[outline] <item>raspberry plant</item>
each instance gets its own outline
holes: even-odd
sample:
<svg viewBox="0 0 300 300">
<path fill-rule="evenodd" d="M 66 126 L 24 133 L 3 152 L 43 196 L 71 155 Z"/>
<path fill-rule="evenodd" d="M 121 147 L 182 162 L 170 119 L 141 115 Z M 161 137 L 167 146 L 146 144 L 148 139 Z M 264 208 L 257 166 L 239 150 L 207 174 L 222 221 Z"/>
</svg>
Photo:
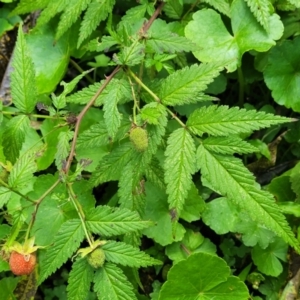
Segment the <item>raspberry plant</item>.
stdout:
<svg viewBox="0 0 300 300">
<path fill-rule="evenodd" d="M 0 100 L 0 206 L 2 213 L 0 232 L 2 243 L 0 291 L 4 291 L 4 299 L 28 299 L 36 293 L 49 294 L 48 283 L 55 281 L 59 290 L 50 293 L 60 299 L 157 299 L 161 300 L 176 299 L 275 299 L 286 280 L 288 247 L 295 256 L 300 252 L 300 245 L 295 233 L 299 208 L 298 165 L 288 164 L 289 171 L 282 175 L 274 165 L 280 155 L 294 161 L 300 156 L 298 141 L 300 137 L 296 118 L 299 111 L 298 52 L 299 2 L 292 0 L 223 0 L 170 0 L 166 1 L 64 0 L 19 0 L 6 5 L 0 18 L 5 25 L 2 34 L 17 27 L 17 40 L 11 61 L 13 69 L 10 76 L 11 102 Z M 14 278 L 9 269 L 8 261 L 14 251 L 14 245 L 27 244 L 34 240 L 38 264 L 28 276 Z M 265 183 L 259 184 L 261 175 L 272 169 L 275 175 Z M 28 15 L 37 19 L 28 25 Z M 289 291 L 288 284 L 281 297 Z M 282 142 L 289 146 L 285 152 Z"/>
</svg>

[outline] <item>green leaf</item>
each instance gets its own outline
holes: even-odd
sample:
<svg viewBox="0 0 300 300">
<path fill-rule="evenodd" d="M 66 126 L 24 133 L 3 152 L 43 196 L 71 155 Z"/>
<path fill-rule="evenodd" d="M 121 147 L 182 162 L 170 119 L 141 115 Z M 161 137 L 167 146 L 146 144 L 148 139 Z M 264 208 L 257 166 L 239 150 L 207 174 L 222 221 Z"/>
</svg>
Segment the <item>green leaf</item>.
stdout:
<svg viewBox="0 0 300 300">
<path fill-rule="evenodd" d="M 249 294 L 246 286 L 238 277 L 230 276 L 230 269 L 222 259 L 214 255 L 203 253 L 196 253 L 186 258 L 188 259 L 179 262 L 170 269 L 167 280 L 162 287 L 159 296 L 159 300 L 191 299 L 204 300 L 208 299 L 221 300 L 245 300 L 249 299 Z M 181 278 L 185 278 L 184 283 Z"/>
<path fill-rule="evenodd" d="M 216 153 L 223 154 L 235 154 L 233 153 L 246 154 L 256 152 L 258 151 L 258 149 L 240 138 L 237 136 L 229 136 L 227 137 L 210 137 L 206 139 L 203 141 L 203 145 L 208 151 L 212 151 Z"/>
<path fill-rule="evenodd" d="M 9 200 L 11 196 L 11 192 L 8 188 L 1 186 L 0 187 L 0 208 L 2 208 Z"/>
<path fill-rule="evenodd" d="M 76 21 L 79 17 L 82 11 L 84 11 L 92 0 L 63 0 L 62 2 L 61 0 L 63 7 L 64 5 L 64 10 L 60 18 L 60 20 L 57 29 L 56 36 L 56 40 L 57 40 L 70 28 L 72 24 L 76 22 Z"/>
<path fill-rule="evenodd" d="M 244 166 L 240 160 L 234 157 L 223 156 L 207 151 L 203 146 L 199 146 L 197 153 L 198 164 L 200 167 L 202 175 L 209 183 L 214 190 L 224 196 L 233 203 L 243 210 L 245 210 L 253 220 L 273 231 L 284 239 L 288 243 L 296 249 L 300 250 L 299 244 L 288 224 L 284 216 L 281 212 L 272 195 L 258 188 L 253 176 Z"/>
<path fill-rule="evenodd" d="M 94 288 L 98 296 L 98 299 L 105 300 L 109 294 L 109 300 L 137 300 L 137 299 L 133 291 L 133 288 L 130 282 L 121 269 L 111 263 L 105 263 L 105 265 L 96 272 L 94 279 Z"/>
<path fill-rule="evenodd" d="M 178 35 L 172 32 L 165 31 L 167 32 L 156 32 L 151 34 L 149 39 L 146 40 L 146 48 L 152 52 L 155 53 L 161 53 L 165 52 L 172 53 L 185 51 L 186 52 L 192 51 L 196 47 L 186 38 Z"/>
<path fill-rule="evenodd" d="M 15 277 L 16 278 L 10 277 L 5 277 L 0 280 L 0 289 L 2 294 L 3 300 L 12 300 L 16 299 L 14 295 L 14 292 L 16 288 L 19 281 L 19 278 Z"/>
<path fill-rule="evenodd" d="M 33 177 L 33 173 L 37 171 L 37 166 L 35 161 L 36 157 L 35 156 L 36 152 L 27 152 L 26 154 L 22 155 L 21 156 L 14 165 L 8 178 L 8 182 L 9 186 L 16 190 L 17 190 L 22 193 L 26 191 L 26 192 L 30 191 L 33 187 L 33 182 L 34 184 Z"/>
<path fill-rule="evenodd" d="M 264 79 L 269 89 L 271 89 L 273 98 L 278 104 L 286 106 L 287 108 L 291 108 L 295 111 L 300 112 L 300 105 L 298 100 L 298 96 L 300 92 L 299 86 L 300 82 L 298 74 L 300 70 L 299 63 L 300 65 L 300 59 L 297 52 L 300 46 L 300 38 L 298 37 L 293 40 L 286 40 L 272 48 L 268 56 L 268 63 L 264 71 Z"/>
<path fill-rule="evenodd" d="M 4 129 L 3 138 L 3 143 L 2 143 L 5 156 L 11 163 L 15 163 L 15 162 L 19 155 L 19 153 L 25 140 L 25 137 L 30 127 L 30 123 L 28 117 L 25 115 L 21 116 L 16 116 L 9 121 L 6 125 L 6 128 Z"/>
<path fill-rule="evenodd" d="M 192 175 L 195 171 L 195 153 L 196 149 L 192 138 L 188 131 L 183 128 L 180 128 L 172 132 L 172 133 L 168 139 L 168 145 L 165 152 L 166 157 L 164 166 L 165 172 L 165 181 L 167 185 L 166 191 L 169 196 L 168 201 L 170 205 L 170 208 L 175 208 L 178 214 L 182 209 L 189 190 L 192 184 Z"/>
<path fill-rule="evenodd" d="M 104 81 L 102 81 L 91 85 L 67 97 L 66 98 L 67 103 L 87 104 L 95 95 L 102 85 Z M 105 94 L 105 89 L 104 92 L 99 95 L 95 101 L 94 106 L 99 106 L 103 104 L 103 94 Z"/>
<path fill-rule="evenodd" d="M 270 1 L 268 0 L 246 0 L 247 3 L 250 8 L 251 12 L 253 13 L 257 20 L 267 32 L 270 30 L 269 24 L 270 12 Z"/>
<path fill-rule="evenodd" d="M 182 1 L 174 0 L 168 0 L 166 4 L 163 9 L 167 16 L 171 18 L 172 19 L 180 19 L 183 12 L 183 5 Z"/>
<path fill-rule="evenodd" d="M 121 174 L 122 170 L 129 161 L 131 160 L 133 151 L 131 143 L 128 142 L 120 145 L 112 150 L 112 152 L 107 155 L 103 158 L 95 172 L 91 175 L 90 181 L 91 185 L 96 186 L 101 183 L 116 180 L 118 180 Z"/>
<path fill-rule="evenodd" d="M 173 225 L 171 213 L 168 207 L 167 196 L 165 192 L 165 188 L 161 189 L 151 183 L 147 181 L 145 185 L 146 196 L 145 211 L 143 218 L 152 220 L 156 224 L 153 227 L 144 229 L 143 232 L 147 237 L 152 239 L 156 242 L 163 246 L 173 243 L 174 241 L 178 241 L 182 240 L 185 230 L 183 226 L 179 223 L 177 224 L 175 233 L 173 230 Z"/>
<path fill-rule="evenodd" d="M 94 271 L 93 269 L 89 264 L 86 259 L 78 259 L 73 263 L 72 268 L 72 269 L 69 274 L 68 281 L 67 291 L 68 293 L 68 299 L 71 300 L 78 300 L 87 299 L 88 294 L 90 290 L 91 283 L 93 280 Z"/>
<path fill-rule="evenodd" d="M 66 0 L 60 1 L 62 0 L 54 0 L 52 1 L 48 1 L 48 5 L 47 6 L 41 13 L 38 19 L 37 20 L 37 28 L 48 23 L 50 19 L 54 17 L 57 13 L 61 12 L 66 6 Z"/>
<path fill-rule="evenodd" d="M 47 94 L 53 92 L 57 85 L 65 74 L 69 63 L 70 51 L 70 40 L 69 35 L 65 35 L 64 38 L 54 43 L 55 29 L 57 22 L 54 20 L 47 24 L 36 28 L 25 36 L 30 53 L 31 58 L 34 63 L 36 78 L 37 94 Z M 50 3 L 56 2 L 55 0 L 54 1 L 50 1 Z M 59 4 L 61 1 L 58 1 Z"/>
<path fill-rule="evenodd" d="M 117 64 L 122 65 L 130 66 L 134 66 L 138 64 L 143 60 L 145 53 L 145 46 L 135 40 L 132 44 L 131 46 L 125 47 L 123 48 L 119 54 L 114 54 L 113 59 Z"/>
<path fill-rule="evenodd" d="M 239 109 L 238 107 L 218 106 L 211 105 L 207 107 L 203 107 L 194 111 L 188 119 L 187 124 L 188 128 L 194 133 L 201 136 L 205 133 L 215 136 L 228 136 L 233 134 L 235 135 L 241 133 L 249 133 L 255 130 L 262 128 L 270 127 L 272 125 L 285 123 L 294 120 L 283 117 L 267 114 L 263 112 L 258 112 L 251 110 Z"/>
<path fill-rule="evenodd" d="M 59 268 L 62 264 L 66 262 L 77 249 L 84 238 L 84 232 L 81 223 L 79 219 L 74 219 L 65 222 L 61 227 L 59 231 L 55 237 L 52 245 L 47 250 L 46 255 L 40 262 L 40 274 L 39 283 L 42 283 L 45 279 Z"/>
<path fill-rule="evenodd" d="M 207 99 L 204 97 L 203 99 L 203 93 L 206 89 L 209 83 L 211 83 L 215 77 L 217 77 L 222 70 L 223 66 L 219 64 L 212 63 L 210 64 L 193 65 L 190 67 L 186 67 L 173 73 L 161 82 L 161 87 L 158 95 L 164 105 L 180 105 L 197 102 L 202 100 L 206 101 Z"/>
<path fill-rule="evenodd" d="M 21 0 L 18 4 L 16 8 L 10 13 L 13 15 L 18 15 L 28 13 L 30 13 L 37 10 L 42 9 L 48 4 L 49 0 Z"/>
<path fill-rule="evenodd" d="M 252 251 L 252 258 L 259 271 L 267 275 L 278 277 L 282 273 L 283 269 L 282 265 L 279 259 L 285 262 L 287 256 L 288 246 L 281 238 L 276 238 L 276 240 L 272 243 L 265 249 L 260 248 L 259 246 L 255 246 Z"/>
<path fill-rule="evenodd" d="M 102 21 L 106 19 L 108 15 L 112 10 L 115 3 L 115 0 L 110 0 L 106 1 L 92 1 L 89 5 L 86 11 L 82 22 L 80 28 L 78 43 L 78 48 L 82 42 L 93 32 L 100 23 Z"/>
<path fill-rule="evenodd" d="M 67 157 L 69 153 L 70 148 L 70 144 L 69 142 L 73 137 L 74 133 L 71 131 L 69 130 L 65 132 L 64 131 L 59 133 L 58 138 L 57 151 L 55 155 L 55 163 L 57 167 L 59 170 L 62 169 L 63 165 L 63 163 Z"/>
<path fill-rule="evenodd" d="M 212 6 L 213 7 L 220 12 L 224 14 L 229 17 L 230 17 L 230 5 L 228 1 L 229 0 L 203 0 L 203 2 L 205 2 Z"/>
<path fill-rule="evenodd" d="M 144 106 L 143 107 L 140 112 L 142 120 L 143 120 L 150 124 L 158 125 L 159 123 L 159 119 L 165 111 L 165 107 L 161 104 L 157 102 L 152 102 L 150 103 L 149 103 Z"/>
<path fill-rule="evenodd" d="M 299 8 L 300 7 L 300 3 L 296 0 L 289 0 L 287 1 L 296 7 Z"/>
<path fill-rule="evenodd" d="M 106 206 L 99 206 L 87 213 L 86 219 L 87 227 L 94 233 L 99 234 L 105 236 L 113 236 L 127 233 L 132 232 L 146 228 L 152 225 L 152 222 L 148 221 L 142 221 L 136 212 L 131 211 L 127 209 L 122 208 L 113 208 Z"/>
<path fill-rule="evenodd" d="M 230 72 L 234 71 L 241 63 L 242 54 L 250 50 L 255 50 L 259 52 L 263 52 L 268 51 L 283 34 L 283 25 L 278 15 L 274 14 L 269 17 L 266 21 L 270 29 L 268 33 L 265 30 L 258 22 L 253 15 L 244 0 L 234 0 L 231 6 L 231 24 L 233 35 L 229 33 L 220 16 L 216 11 L 209 9 L 203 9 L 193 14 L 193 21 L 189 22 L 185 29 L 186 37 L 195 43 L 201 50 L 193 52 L 197 59 L 203 62 L 223 61 Z"/>
<path fill-rule="evenodd" d="M 21 111 L 25 113 L 31 113 L 34 109 L 37 102 L 35 75 L 33 64 L 31 57 L 29 56 L 28 49 L 23 33 L 22 26 L 19 26 L 17 43 L 14 52 L 13 60 L 12 67 L 13 65 L 13 70 L 11 74 L 11 90 L 13 102 L 16 107 Z"/>
<path fill-rule="evenodd" d="M 139 268 L 140 267 L 144 267 L 154 265 L 159 265 L 163 263 L 151 257 L 147 254 L 132 246 L 122 242 L 109 241 L 100 248 L 104 250 L 106 259 L 108 261 L 125 266 L 135 267 Z"/>
</svg>

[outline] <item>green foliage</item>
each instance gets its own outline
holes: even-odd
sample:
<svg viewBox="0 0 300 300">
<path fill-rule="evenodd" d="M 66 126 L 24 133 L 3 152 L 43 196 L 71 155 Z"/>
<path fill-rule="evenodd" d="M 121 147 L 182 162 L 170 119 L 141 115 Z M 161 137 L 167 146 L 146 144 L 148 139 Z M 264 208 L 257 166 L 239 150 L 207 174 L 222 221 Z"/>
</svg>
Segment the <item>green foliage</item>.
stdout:
<svg viewBox="0 0 300 300">
<path fill-rule="evenodd" d="M 298 218 L 300 214 L 299 164 L 300 148 L 298 61 L 299 35 L 299 2 L 292 0 L 185 0 L 152 1 L 148 0 L 70 0 L 19 0 L 4 4 L 0 12 L 0 31 L 1 37 L 0 74 L 4 76 L 0 89 L 0 229 L 1 247 L 0 270 L 3 274 L 0 281 L 1 299 L 33 297 L 36 290 L 47 299 L 101 299 L 125 300 L 212 299 L 216 300 L 277 299 L 283 290 L 294 262 L 293 252 L 300 253 Z M 28 278 L 13 278 L 9 271 L 8 258 L 15 242 L 24 243 L 34 237 L 37 248 L 38 267 Z M 13 55 L 4 47 L 14 43 L 13 27 L 22 19 L 16 34 L 16 43 Z M 27 282 L 31 295 L 22 295 L 21 288 Z M 280 297 L 285 297 L 288 285 Z M 11 60 L 11 68 L 5 66 Z"/>
</svg>

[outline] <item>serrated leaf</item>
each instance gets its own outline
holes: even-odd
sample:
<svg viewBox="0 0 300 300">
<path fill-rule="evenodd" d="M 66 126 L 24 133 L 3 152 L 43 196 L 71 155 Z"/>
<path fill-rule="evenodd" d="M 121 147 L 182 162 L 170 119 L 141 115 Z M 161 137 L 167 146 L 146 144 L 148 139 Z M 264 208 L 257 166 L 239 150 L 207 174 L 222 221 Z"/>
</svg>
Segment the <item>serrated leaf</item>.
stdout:
<svg viewBox="0 0 300 300">
<path fill-rule="evenodd" d="M 188 119 L 187 124 L 188 128 L 194 133 L 201 136 L 205 133 L 215 136 L 221 136 L 236 135 L 240 133 L 249 133 L 253 131 L 273 125 L 285 123 L 293 120 L 285 117 L 277 116 L 263 112 L 258 112 L 254 110 L 247 110 L 236 107 L 229 108 L 228 106 L 220 106 L 212 105 L 207 107 L 203 107 L 194 111 Z"/>
<path fill-rule="evenodd" d="M 202 175 L 209 183 L 211 187 L 231 201 L 243 210 L 245 210 L 253 220 L 263 225 L 274 232 L 281 237 L 298 251 L 300 251 L 299 244 L 295 237 L 279 207 L 275 202 L 273 196 L 269 193 L 258 188 L 253 176 L 242 163 L 240 160 L 234 157 L 223 156 L 207 151 L 201 144 L 197 150 L 197 163 L 201 170 Z"/>
<path fill-rule="evenodd" d="M 145 53 L 145 46 L 137 41 L 133 42 L 131 46 L 125 47 L 124 47 L 118 55 L 113 55 L 113 59 L 116 63 L 120 65 L 133 66 L 138 64 L 144 59 Z"/>
<path fill-rule="evenodd" d="M 104 122 L 100 122 L 91 126 L 90 128 L 81 133 L 78 137 L 78 139 L 76 145 L 76 149 L 85 148 L 90 148 L 94 147 L 94 148 L 103 146 L 108 144 L 109 142 L 109 137 L 106 125 L 105 126 Z"/>
<path fill-rule="evenodd" d="M 137 299 L 133 291 L 133 287 L 128 279 L 124 274 L 122 270 L 113 264 L 111 263 L 106 263 L 103 267 L 96 272 L 94 279 L 94 289 L 98 295 L 98 299 L 102 300 L 106 300 L 109 294 L 109 300 L 137 300 Z"/>
<path fill-rule="evenodd" d="M 161 82 L 161 87 L 158 95 L 164 105 L 181 105 L 190 103 L 194 103 L 202 100 L 203 94 L 201 92 L 205 91 L 209 83 L 211 83 L 215 77 L 217 77 L 222 70 L 223 66 L 219 64 L 210 63 L 212 64 L 193 65 L 190 67 L 186 67 L 173 73 Z M 206 101 L 205 96 L 204 99 Z"/>
<path fill-rule="evenodd" d="M 235 154 L 233 153 L 246 154 L 256 152 L 258 151 L 258 149 L 240 138 L 237 136 L 230 136 L 228 137 L 210 137 L 206 138 L 203 142 L 203 146 L 209 151 L 212 151 L 216 153 L 223 154 Z"/>
<path fill-rule="evenodd" d="M 68 299 L 71 300 L 79 300 L 86 299 L 90 290 L 91 283 L 93 280 L 94 271 L 93 269 L 89 264 L 86 259 L 78 259 L 73 263 L 72 268 L 72 269 L 69 274 L 68 281 L 67 291 L 68 293 Z"/>
<path fill-rule="evenodd" d="M 32 188 L 34 182 L 33 181 L 33 173 L 37 171 L 37 166 L 35 161 L 36 157 L 35 158 L 35 153 L 29 152 L 25 153 L 27 154 L 21 155 L 21 156 L 14 165 L 8 178 L 8 183 L 10 187 L 17 190 L 22 193 L 24 189 L 24 187 L 27 192 Z"/>
<path fill-rule="evenodd" d="M 49 3 L 49 0 L 21 0 L 20 3 L 18 3 L 17 7 L 10 13 L 13 15 L 17 15 L 21 14 L 30 13 L 37 10 L 42 9 Z"/>
<path fill-rule="evenodd" d="M 131 143 L 128 142 L 120 145 L 112 150 L 112 152 L 107 155 L 103 158 L 95 172 L 92 175 L 90 179 L 90 185 L 96 186 L 101 183 L 113 180 L 118 180 L 123 169 L 127 163 L 131 160 L 133 151 Z"/>
<path fill-rule="evenodd" d="M 11 196 L 11 192 L 8 188 L 1 186 L 0 187 L 0 208 L 2 208 L 9 200 Z"/>
<path fill-rule="evenodd" d="M 61 12 L 66 6 L 68 3 L 68 1 L 64 0 L 50 0 L 52 1 L 48 1 L 48 5 L 47 6 L 41 13 L 38 19 L 37 20 L 37 27 L 39 27 L 49 22 L 50 19 L 54 17 L 57 13 Z"/>
<path fill-rule="evenodd" d="M 55 237 L 52 245 L 47 250 L 46 256 L 44 258 L 40 263 L 40 267 L 41 271 L 39 281 L 41 283 L 50 275 L 58 269 L 61 265 L 67 261 L 78 248 L 84 237 L 84 232 L 81 223 L 79 219 L 73 219 L 65 222 L 61 227 L 58 233 Z"/>
<path fill-rule="evenodd" d="M 70 130 L 65 132 L 60 132 L 58 138 L 57 151 L 55 155 L 55 163 L 58 169 L 61 169 L 63 165 L 63 163 L 67 157 L 69 153 L 70 148 L 70 144 L 69 142 L 73 137 L 74 133 Z"/>
<path fill-rule="evenodd" d="M 132 232 L 146 228 L 152 225 L 152 222 L 148 221 L 144 221 L 140 219 L 139 215 L 135 212 L 122 208 L 114 208 L 106 206 L 99 206 L 87 213 L 86 220 L 87 227 L 94 233 L 99 234 L 105 236 L 114 236 L 127 233 Z"/>
<path fill-rule="evenodd" d="M 100 0 L 93 0 L 89 5 L 86 11 L 82 22 L 80 28 L 78 43 L 78 48 L 82 42 L 93 32 L 100 23 L 102 21 L 106 19 L 108 15 L 112 10 L 115 3 L 115 0 L 105 0 L 98 1 Z"/>
<path fill-rule="evenodd" d="M 126 266 L 135 267 L 139 268 L 140 267 L 144 267 L 154 265 L 159 265 L 163 263 L 151 257 L 147 254 L 132 246 L 122 242 L 109 241 L 101 247 L 104 250 L 106 259 L 108 261 Z"/>
<path fill-rule="evenodd" d="M 76 22 L 76 21 L 79 17 L 82 11 L 84 11 L 92 0 L 67 0 L 69 1 L 64 0 L 64 1 L 66 5 L 62 14 L 58 25 L 56 35 L 56 39 L 58 39 L 70 28 L 72 24 Z"/>
<path fill-rule="evenodd" d="M 187 52 L 191 51 L 195 49 L 195 45 L 186 38 L 171 32 L 163 32 L 159 33 L 155 33 L 151 34 L 150 38 L 146 40 L 146 48 L 150 48 L 151 52 L 158 53 L 169 52 L 167 53 L 184 52 L 182 51 Z"/>
<path fill-rule="evenodd" d="M 14 105 L 21 111 L 25 113 L 31 113 L 34 109 L 37 102 L 36 87 L 34 68 L 32 60 L 28 52 L 27 44 L 26 43 L 22 29 L 22 26 L 19 26 L 17 42 L 15 47 L 12 65 L 13 66 L 13 70 L 11 74 L 11 92 Z"/>
<path fill-rule="evenodd" d="M 181 16 L 183 12 L 183 5 L 182 1 L 174 0 L 168 0 L 166 4 L 163 9 L 167 16 L 174 19 L 180 19 Z"/>
<path fill-rule="evenodd" d="M 184 204 L 184 201 L 187 195 L 192 183 L 192 175 L 195 171 L 195 165 L 196 161 L 195 156 L 196 149 L 192 137 L 184 128 L 180 128 L 172 132 L 172 133 L 168 139 L 168 144 L 167 148 L 165 152 L 165 157 L 166 157 L 164 166 L 165 174 L 165 180 L 167 187 L 166 191 L 169 196 L 168 201 L 170 205 L 170 208 L 175 208 L 179 214 Z"/>
<path fill-rule="evenodd" d="M 229 17 L 230 17 L 230 5 L 228 1 L 229 0 L 203 0 L 203 2 L 205 2 L 212 6 L 213 7 L 220 12 L 224 14 Z"/>
<path fill-rule="evenodd" d="M 97 39 L 92 40 L 88 43 L 87 47 L 89 51 L 96 51 L 98 52 L 107 51 L 113 46 L 119 43 L 119 41 L 114 38 L 116 37 L 108 36 L 102 36 L 101 41 L 100 43 Z"/>
<path fill-rule="evenodd" d="M 295 6 L 295 7 L 300 8 L 300 2 L 297 0 L 288 0 L 288 2 Z"/>
<path fill-rule="evenodd" d="M 246 0 L 247 4 L 250 8 L 251 12 L 253 13 L 257 20 L 263 27 L 266 31 L 269 31 L 269 27 L 270 9 L 270 5 L 271 5 L 269 0 Z"/>
<path fill-rule="evenodd" d="M 29 120 L 27 116 L 23 115 L 24 116 L 16 116 L 9 121 L 6 125 L 6 128 L 4 129 L 3 138 L 3 151 L 7 159 L 12 163 L 14 163 L 18 157 L 23 144 L 25 140 L 25 136 L 28 131 L 28 128 L 30 128 L 30 124 Z"/>
<path fill-rule="evenodd" d="M 159 119 L 165 111 L 165 107 L 161 104 L 156 102 L 152 102 L 150 103 L 145 105 L 141 110 L 141 116 L 142 120 L 146 121 L 147 123 L 156 125 L 159 123 Z"/>
<path fill-rule="evenodd" d="M 66 102 L 68 103 L 87 104 L 94 96 L 100 88 L 102 85 L 104 81 L 102 81 L 91 85 L 67 97 L 66 98 Z M 96 99 L 94 104 L 95 106 L 99 106 L 103 104 L 103 96 L 106 92 L 106 88 Z"/>
<path fill-rule="evenodd" d="M 108 99 L 108 97 L 104 103 L 103 109 L 104 111 L 104 118 L 106 126 L 108 132 L 110 137 L 113 138 L 117 132 L 121 124 L 122 115 L 119 111 L 117 106 L 119 98 L 117 96 L 118 94 L 117 89 L 116 91 L 109 93 L 112 97 Z"/>
</svg>

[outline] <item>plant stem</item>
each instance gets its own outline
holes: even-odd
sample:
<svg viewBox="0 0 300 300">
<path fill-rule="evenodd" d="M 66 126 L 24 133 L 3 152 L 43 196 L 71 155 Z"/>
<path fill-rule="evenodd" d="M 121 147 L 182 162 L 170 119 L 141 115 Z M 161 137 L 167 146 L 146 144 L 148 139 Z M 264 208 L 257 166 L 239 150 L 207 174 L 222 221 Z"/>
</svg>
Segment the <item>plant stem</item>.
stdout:
<svg viewBox="0 0 300 300">
<path fill-rule="evenodd" d="M 34 224 L 36 217 L 36 215 L 38 211 L 38 209 L 43 200 L 45 199 L 47 195 L 51 193 L 61 181 L 59 180 L 57 180 L 46 192 L 35 201 L 35 208 L 33 213 L 32 214 L 31 220 L 26 232 L 25 241 L 27 241 L 29 237 L 30 232 Z"/>
<path fill-rule="evenodd" d="M 89 244 L 92 249 L 93 247 L 93 239 L 90 234 L 87 228 L 86 227 L 85 220 L 85 216 L 80 203 L 77 201 L 77 197 L 73 190 L 72 185 L 71 183 L 67 183 L 67 185 L 70 197 L 73 204 L 80 218 L 82 225 L 83 229 Z"/>
<path fill-rule="evenodd" d="M 136 125 L 136 111 L 139 110 L 139 102 L 136 97 L 133 84 L 131 79 L 129 75 L 128 78 L 131 88 L 132 94 L 132 96 L 134 101 L 133 110 L 133 121 Z"/>
<path fill-rule="evenodd" d="M 75 69 L 81 73 L 85 72 L 84 71 L 77 63 L 77 62 L 72 59 L 70 59 L 70 63 L 72 64 Z M 89 77 L 91 76 L 87 74 L 85 75 L 86 79 L 90 82 L 89 83 L 93 84 L 94 82 L 93 78 Z"/>
</svg>

